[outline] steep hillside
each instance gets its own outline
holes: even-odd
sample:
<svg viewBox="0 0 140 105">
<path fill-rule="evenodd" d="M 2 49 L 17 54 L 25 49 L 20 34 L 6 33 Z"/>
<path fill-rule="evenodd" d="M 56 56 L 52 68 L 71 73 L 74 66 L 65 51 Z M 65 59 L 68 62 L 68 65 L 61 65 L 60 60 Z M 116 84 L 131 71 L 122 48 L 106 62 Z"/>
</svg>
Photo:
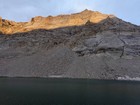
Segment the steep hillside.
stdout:
<svg viewBox="0 0 140 105">
<path fill-rule="evenodd" d="M 30 22 L 18 23 L 11 21 L 0 19 L 1 28 L 0 43 L 0 76 L 17 77 L 46 77 L 79 78 L 83 78 L 106 79 L 124 79 L 139 80 L 140 76 L 140 39 L 140 27 L 124 21 L 112 15 L 106 15 L 101 13 L 88 10 L 86 10 L 79 13 L 68 15 L 61 15 L 53 17 L 51 16 L 47 17 L 47 18 L 39 16 L 39 17 L 32 18 Z"/>
</svg>

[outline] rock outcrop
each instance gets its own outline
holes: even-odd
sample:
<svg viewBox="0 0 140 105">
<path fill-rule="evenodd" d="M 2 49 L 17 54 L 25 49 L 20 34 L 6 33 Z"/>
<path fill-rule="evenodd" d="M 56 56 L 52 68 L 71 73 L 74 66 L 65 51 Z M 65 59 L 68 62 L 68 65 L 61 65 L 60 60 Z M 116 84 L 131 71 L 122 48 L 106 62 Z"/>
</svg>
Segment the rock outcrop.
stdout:
<svg viewBox="0 0 140 105">
<path fill-rule="evenodd" d="M 140 78 L 140 41 L 140 27 L 124 21 L 112 15 L 107 15 L 92 11 L 86 10 L 79 13 L 68 15 L 61 15 L 53 17 L 51 16 L 47 17 L 42 17 L 40 16 L 32 18 L 30 22 L 18 23 L 11 21 L 0 19 L 2 32 L 0 36 L 0 76 L 17 77 L 51 77 L 74 78 L 83 78 L 106 79 L 128 79 L 125 77 L 134 78 Z"/>
<path fill-rule="evenodd" d="M 40 16 L 35 17 L 30 20 L 32 21 L 26 22 L 15 22 L 3 19 L 0 19 L 1 20 L 2 32 L 4 34 L 11 34 L 23 32 L 27 32 L 36 29 L 53 29 L 62 27 L 77 26 L 83 25 L 87 23 L 89 21 L 94 24 L 103 22 L 105 19 L 106 23 L 104 21 L 104 27 L 106 27 L 105 24 L 110 22 L 110 25 L 114 24 L 116 25 L 120 24 L 120 26 L 127 28 L 132 28 L 132 23 L 130 26 L 130 24 L 123 21 L 112 15 L 109 15 L 103 14 L 99 12 L 89 10 L 85 10 L 80 13 L 77 13 L 69 15 L 61 15 L 53 17 L 53 16 L 44 17 Z M 112 26 L 109 27 L 113 28 Z"/>
</svg>

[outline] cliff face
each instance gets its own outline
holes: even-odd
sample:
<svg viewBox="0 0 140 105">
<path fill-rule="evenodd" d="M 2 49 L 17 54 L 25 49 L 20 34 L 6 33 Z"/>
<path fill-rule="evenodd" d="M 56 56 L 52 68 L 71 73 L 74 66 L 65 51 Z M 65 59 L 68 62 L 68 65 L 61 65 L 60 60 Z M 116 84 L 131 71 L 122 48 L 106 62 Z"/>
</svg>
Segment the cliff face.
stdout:
<svg viewBox="0 0 140 105">
<path fill-rule="evenodd" d="M 54 77 L 77 78 L 83 78 L 106 79 L 132 79 L 132 80 L 140 78 L 140 41 L 140 27 L 124 21 L 112 15 L 107 15 L 92 11 L 86 10 L 79 13 L 68 15 L 61 15 L 53 17 L 52 16 L 46 17 L 42 17 L 40 16 L 32 18 L 30 22 L 18 23 L 11 21 L 5 20 L 0 18 L 0 25 L 2 33 L 0 36 L 0 76 L 17 77 Z M 10 35 L 3 35 L 5 34 L 12 34 Z"/>
</svg>

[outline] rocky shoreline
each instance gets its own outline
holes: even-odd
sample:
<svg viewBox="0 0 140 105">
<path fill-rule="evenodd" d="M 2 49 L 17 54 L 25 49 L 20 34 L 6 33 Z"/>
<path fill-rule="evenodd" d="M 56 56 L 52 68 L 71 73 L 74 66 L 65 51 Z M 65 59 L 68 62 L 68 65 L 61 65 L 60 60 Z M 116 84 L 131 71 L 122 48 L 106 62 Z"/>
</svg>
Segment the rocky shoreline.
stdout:
<svg viewBox="0 0 140 105">
<path fill-rule="evenodd" d="M 20 77 L 16 76 L 18 77 L 14 76 L 15 77 L 9 76 L 0 76 L 0 79 L 4 79 L 2 78 L 7 79 L 12 79 L 10 78 L 15 79 L 25 79 L 23 78 L 30 79 L 39 79 L 37 78 L 42 79 L 61 79 L 59 80 L 63 79 L 67 79 L 78 80 L 99 80 L 103 81 L 101 80 L 106 81 L 129 81 L 134 82 L 132 81 L 137 82 L 139 82 L 140 80 L 140 78 L 138 77 L 132 78 L 128 76 L 120 77 L 117 78 L 119 79 L 104 79 L 90 78 L 76 78 L 68 77 L 70 78 L 66 77 L 62 77 L 57 75 L 52 75 L 54 76 L 44 77 L 26 77 L 22 76 L 24 77 Z"/>
</svg>

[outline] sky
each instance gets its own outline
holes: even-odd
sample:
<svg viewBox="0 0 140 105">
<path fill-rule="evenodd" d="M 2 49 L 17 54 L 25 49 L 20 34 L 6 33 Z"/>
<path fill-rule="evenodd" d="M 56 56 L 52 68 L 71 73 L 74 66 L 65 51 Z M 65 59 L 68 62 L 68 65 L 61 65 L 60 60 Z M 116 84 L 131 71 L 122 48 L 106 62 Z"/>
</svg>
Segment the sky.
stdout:
<svg viewBox="0 0 140 105">
<path fill-rule="evenodd" d="M 50 15 L 55 16 L 61 14 L 69 14 L 79 12 L 84 10 L 87 9 L 95 11 L 98 11 L 107 14 L 112 14 L 124 20 L 135 24 L 140 25 L 140 0 L 0 0 L 0 16 L 4 19 L 12 20 L 15 21 L 20 22 L 20 21 L 24 22 L 25 21 L 29 21 L 32 17 L 39 16 L 44 16 L 46 17 Z"/>
</svg>

